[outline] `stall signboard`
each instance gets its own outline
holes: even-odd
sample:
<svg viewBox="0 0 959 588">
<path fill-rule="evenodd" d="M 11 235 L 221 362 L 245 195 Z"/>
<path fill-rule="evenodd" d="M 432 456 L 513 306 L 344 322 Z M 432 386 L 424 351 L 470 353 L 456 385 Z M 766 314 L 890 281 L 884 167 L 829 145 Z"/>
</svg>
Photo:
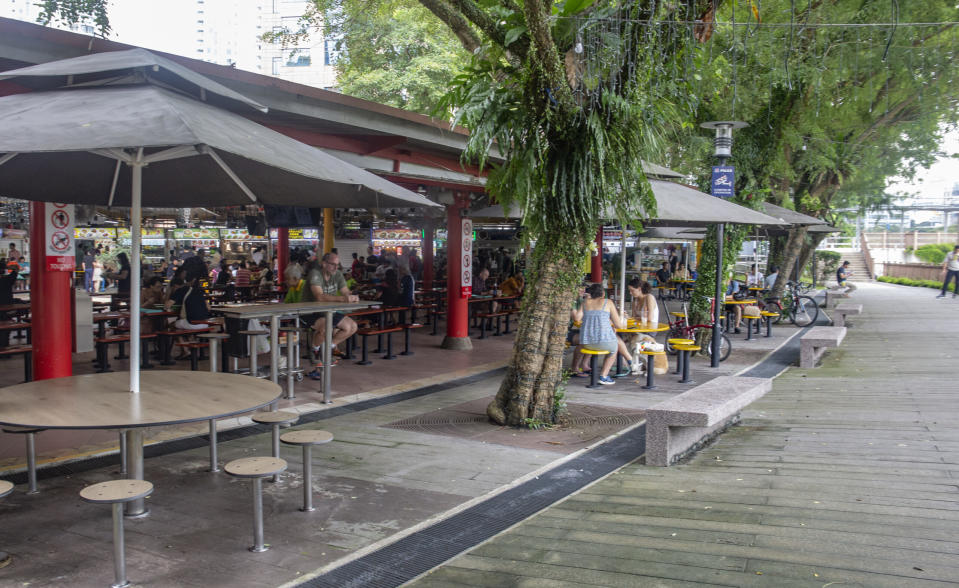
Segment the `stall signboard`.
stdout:
<svg viewBox="0 0 959 588">
<path fill-rule="evenodd" d="M 319 236 L 319 230 L 314 228 L 290 228 L 289 230 L 288 236 L 290 240 L 318 240 Z"/>
<path fill-rule="evenodd" d="M 417 247 L 421 246 L 422 240 L 421 231 L 403 228 L 395 228 L 393 229 L 377 229 L 373 230 L 373 243 L 375 251 L 383 247 L 395 248 L 410 247 Z M 396 252 L 401 253 L 401 249 Z"/>
<path fill-rule="evenodd" d="M 27 231 L 20 229 L 0 229 L 0 237 L 11 239 L 25 239 L 27 236 Z"/>
<path fill-rule="evenodd" d="M 217 229 L 203 228 L 196 228 L 192 229 L 173 229 L 174 238 L 180 240 L 206 239 L 211 240 L 218 240 L 220 236 Z"/>
<path fill-rule="evenodd" d="M 59 203 L 44 203 L 45 229 L 45 257 L 47 271 L 73 271 L 75 267 L 75 214 L 74 205 Z"/>
<path fill-rule="evenodd" d="M 117 230 L 113 228 L 83 227 L 76 227 L 74 230 L 75 239 L 95 240 L 104 239 L 116 239 L 117 235 Z"/>
<path fill-rule="evenodd" d="M 472 248 L 473 224 L 472 220 L 465 217 L 462 221 L 461 246 L 461 298 L 470 298 L 472 291 Z"/>
<path fill-rule="evenodd" d="M 242 241 L 259 240 L 266 240 L 267 236 L 251 236 L 247 229 L 239 228 L 229 228 L 225 229 L 219 229 L 219 236 L 224 240 L 238 240 Z"/>
</svg>

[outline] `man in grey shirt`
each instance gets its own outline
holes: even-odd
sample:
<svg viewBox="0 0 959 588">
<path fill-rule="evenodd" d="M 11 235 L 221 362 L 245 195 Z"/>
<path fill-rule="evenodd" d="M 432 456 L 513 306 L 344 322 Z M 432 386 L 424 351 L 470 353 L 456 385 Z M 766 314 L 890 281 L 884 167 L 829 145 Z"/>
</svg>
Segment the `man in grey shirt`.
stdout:
<svg viewBox="0 0 959 588">
<path fill-rule="evenodd" d="M 956 245 L 951 253 L 948 253 L 945 257 L 942 270 L 945 274 L 941 292 L 936 298 L 945 297 L 950 280 L 955 280 L 953 299 L 959 296 L 959 245 Z"/>
<path fill-rule="evenodd" d="M 351 293 L 341 272 L 337 270 L 340 258 L 333 252 L 324 254 L 319 263 L 311 264 L 308 270 L 305 287 L 302 297 L 302 302 L 357 302 L 359 297 Z M 338 344 L 353 335 L 357 329 L 357 325 L 352 319 L 341 313 L 334 313 L 332 321 L 332 341 L 334 353 Z M 312 323 L 314 331 L 312 346 L 315 360 L 319 361 L 321 345 L 325 337 L 326 322 L 324 313 L 315 313 L 302 318 L 309 324 Z M 321 379 L 322 375 L 318 368 L 309 374 L 313 379 Z M 318 363 L 316 368 L 323 367 Z"/>
</svg>

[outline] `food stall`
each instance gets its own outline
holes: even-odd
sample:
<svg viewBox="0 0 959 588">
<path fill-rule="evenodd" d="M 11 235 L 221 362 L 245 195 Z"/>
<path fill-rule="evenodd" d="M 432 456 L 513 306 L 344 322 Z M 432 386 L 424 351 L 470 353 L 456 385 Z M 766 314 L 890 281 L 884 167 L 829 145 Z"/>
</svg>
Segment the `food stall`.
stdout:
<svg viewBox="0 0 959 588">
<path fill-rule="evenodd" d="M 379 255 L 387 251 L 391 251 L 396 253 L 396 255 L 408 255 L 412 249 L 416 251 L 417 255 L 422 256 L 422 232 L 418 230 L 402 227 L 394 228 L 374 229 L 372 241 L 373 249 L 375 254 Z"/>
<path fill-rule="evenodd" d="M 167 243 L 164 229 L 160 228 L 141 228 L 141 245 L 143 263 L 158 264 L 166 257 L 166 251 Z M 130 248 L 132 243 L 130 228 L 116 228 L 117 242 L 122 248 Z"/>
<path fill-rule="evenodd" d="M 319 230 L 315 228 L 288 228 L 289 247 L 311 247 L 316 248 L 319 244 Z M 278 228 L 269 229 L 271 239 L 275 249 L 278 239 Z"/>
</svg>

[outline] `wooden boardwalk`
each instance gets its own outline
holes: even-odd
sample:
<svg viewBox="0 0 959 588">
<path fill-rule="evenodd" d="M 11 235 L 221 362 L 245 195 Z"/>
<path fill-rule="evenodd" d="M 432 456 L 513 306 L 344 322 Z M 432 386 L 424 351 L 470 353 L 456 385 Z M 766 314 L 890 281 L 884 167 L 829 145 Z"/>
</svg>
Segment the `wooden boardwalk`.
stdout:
<svg viewBox="0 0 959 588">
<path fill-rule="evenodd" d="M 686 464 L 665 469 L 632 464 L 414 581 L 413 586 L 672 586 L 707 585 L 785 587 L 793 586 L 890 587 L 959 585 L 959 300 L 934 300 L 935 290 L 863 283 L 853 298 L 864 305 L 864 315 L 854 318 L 842 348 L 828 351 L 820 368 L 792 368 L 776 380 L 772 392 L 745 412 L 744 421 Z"/>
</svg>

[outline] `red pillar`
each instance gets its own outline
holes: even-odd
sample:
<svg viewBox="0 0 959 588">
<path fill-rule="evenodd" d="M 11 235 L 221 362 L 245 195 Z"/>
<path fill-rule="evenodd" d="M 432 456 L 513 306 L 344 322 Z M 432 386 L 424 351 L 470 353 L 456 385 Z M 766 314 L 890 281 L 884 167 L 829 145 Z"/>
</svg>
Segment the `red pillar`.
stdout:
<svg viewBox="0 0 959 588">
<path fill-rule="evenodd" d="M 434 235 L 434 222 L 432 218 L 427 217 L 425 222 L 424 235 L 422 242 L 423 271 L 422 282 L 422 289 L 428 291 L 433 289 L 434 272 L 433 261 Z"/>
<path fill-rule="evenodd" d="M 72 376 L 72 337 L 71 300 L 72 292 L 70 271 L 46 271 L 46 246 L 45 223 L 46 208 L 42 202 L 32 202 L 31 207 L 31 315 L 33 352 L 32 356 L 34 380 Z"/>
<path fill-rule="evenodd" d="M 288 228 L 277 228 L 277 262 L 278 270 L 277 283 L 280 284 L 281 288 L 285 289 L 285 271 L 289 263 L 289 232 Z"/>
<path fill-rule="evenodd" d="M 472 267 L 463 267 L 462 241 L 464 237 L 462 233 L 462 224 L 463 220 L 462 211 L 467 208 L 469 202 L 468 195 L 457 193 L 454 204 L 447 207 L 447 229 L 448 233 L 447 250 L 447 303 L 447 307 L 447 334 L 441 346 L 446 349 L 463 350 L 473 349 L 468 332 L 468 298 L 461 295 L 461 276 L 464 271 L 472 272 Z"/>
<path fill-rule="evenodd" d="M 591 281 L 595 283 L 602 283 L 602 261 L 603 239 L 603 227 L 600 226 L 597 233 L 596 240 L 596 244 L 597 248 L 596 255 L 592 256 L 591 261 Z"/>
</svg>

